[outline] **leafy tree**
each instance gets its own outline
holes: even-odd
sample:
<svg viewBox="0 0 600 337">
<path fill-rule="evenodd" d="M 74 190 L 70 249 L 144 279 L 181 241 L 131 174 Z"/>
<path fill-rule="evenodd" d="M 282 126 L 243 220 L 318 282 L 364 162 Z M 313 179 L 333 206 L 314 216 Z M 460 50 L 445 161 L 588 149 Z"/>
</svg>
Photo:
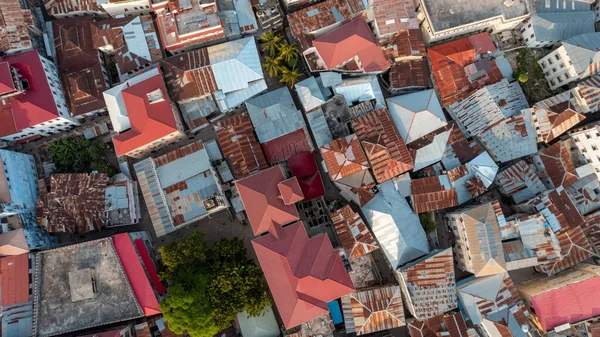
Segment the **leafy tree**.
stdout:
<svg viewBox="0 0 600 337">
<path fill-rule="evenodd" d="M 432 233 L 436 231 L 437 229 L 437 225 L 433 219 L 433 213 L 431 212 L 426 212 L 428 213 L 423 213 L 419 214 L 420 222 L 426 233 Z"/>
<path fill-rule="evenodd" d="M 261 45 L 260 47 L 262 52 L 268 52 L 269 56 L 273 57 L 277 49 L 278 45 L 281 40 L 281 36 L 277 34 L 272 31 L 268 31 L 259 38 Z"/>
<path fill-rule="evenodd" d="M 286 67 L 282 72 L 280 80 L 280 82 L 287 85 L 291 88 L 297 83 L 300 76 L 300 74 L 298 71 L 297 67 L 293 66 L 291 69 Z"/>
<path fill-rule="evenodd" d="M 525 73 L 521 73 L 518 77 L 518 81 L 522 83 L 526 83 L 529 79 L 529 76 Z"/>
<path fill-rule="evenodd" d="M 281 64 L 281 59 L 276 57 L 267 56 L 265 60 L 264 68 L 271 77 L 278 77 L 283 69 L 283 67 Z"/>
<path fill-rule="evenodd" d="M 113 167 L 106 162 L 107 152 L 107 147 L 102 143 L 94 140 L 90 140 L 80 137 L 57 140 L 51 143 L 50 148 L 51 155 L 56 167 L 55 173 L 89 173 L 94 170 L 98 171 L 102 173 L 107 173 L 110 177 L 116 173 Z"/>
<path fill-rule="evenodd" d="M 284 41 L 278 45 L 278 50 L 281 58 L 288 64 L 290 64 L 293 60 L 298 58 L 299 53 L 297 48 L 295 44 L 291 44 L 287 41 Z"/>
<path fill-rule="evenodd" d="M 213 311 L 207 291 L 208 286 L 211 281 L 209 275 L 195 275 L 191 273 L 183 273 L 177 283 L 169 288 L 168 297 L 160 303 L 160 308 L 169 324 L 169 329 L 180 335 L 184 331 L 194 337 L 212 337 L 221 330 L 215 325 L 213 318 Z"/>
<path fill-rule="evenodd" d="M 220 330 L 229 326 L 237 314 L 245 310 L 252 316 L 260 315 L 265 305 L 270 304 L 270 300 L 266 293 L 261 274 L 252 260 L 247 259 L 243 239 L 223 239 L 209 247 L 202 233 L 194 232 L 184 238 L 159 248 L 164 261 L 160 277 L 169 280 L 174 285 L 169 288 L 168 297 L 160 304 L 170 327 L 175 326 L 173 331 L 179 333 L 184 330 L 193 337 L 212 336 Z"/>
</svg>

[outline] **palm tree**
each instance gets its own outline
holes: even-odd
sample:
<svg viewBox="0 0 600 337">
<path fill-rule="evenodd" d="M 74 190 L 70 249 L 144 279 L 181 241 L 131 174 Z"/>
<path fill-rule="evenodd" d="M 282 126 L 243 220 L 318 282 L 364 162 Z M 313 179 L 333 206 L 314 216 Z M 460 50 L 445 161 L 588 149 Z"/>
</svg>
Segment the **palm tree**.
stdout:
<svg viewBox="0 0 600 337">
<path fill-rule="evenodd" d="M 267 56 L 265 59 L 264 68 L 268 75 L 272 77 L 278 77 L 279 75 L 282 71 L 281 58 L 277 57 Z"/>
<path fill-rule="evenodd" d="M 296 84 L 300 76 L 300 74 L 296 66 L 295 66 L 290 69 L 286 67 L 282 70 L 281 79 L 280 77 L 280 82 L 287 85 L 291 88 Z"/>
<path fill-rule="evenodd" d="M 295 44 L 291 44 L 287 41 L 283 41 L 278 47 L 278 50 L 281 58 L 288 64 L 293 60 L 297 58 L 299 54 L 298 50 Z"/>
<path fill-rule="evenodd" d="M 276 34 L 272 31 L 268 31 L 268 32 L 262 35 L 259 39 L 261 42 L 261 51 L 266 52 L 268 51 L 270 56 L 274 55 L 280 40 L 281 40 L 281 36 Z"/>
</svg>

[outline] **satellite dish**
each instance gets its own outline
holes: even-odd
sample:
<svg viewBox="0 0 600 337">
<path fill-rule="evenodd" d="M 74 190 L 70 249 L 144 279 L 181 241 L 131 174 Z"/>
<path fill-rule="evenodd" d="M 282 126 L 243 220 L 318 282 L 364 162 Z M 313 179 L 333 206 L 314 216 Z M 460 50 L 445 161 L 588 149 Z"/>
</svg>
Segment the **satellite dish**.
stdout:
<svg viewBox="0 0 600 337">
<path fill-rule="evenodd" d="M 523 324 L 521 327 L 521 328 L 524 333 L 528 333 L 530 329 L 529 325 L 527 324 Z"/>
</svg>

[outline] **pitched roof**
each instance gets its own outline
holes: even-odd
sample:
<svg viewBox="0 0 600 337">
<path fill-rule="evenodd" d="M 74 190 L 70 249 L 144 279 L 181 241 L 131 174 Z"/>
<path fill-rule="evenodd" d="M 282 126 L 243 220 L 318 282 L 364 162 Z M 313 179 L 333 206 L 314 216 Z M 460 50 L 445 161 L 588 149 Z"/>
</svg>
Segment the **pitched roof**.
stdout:
<svg viewBox="0 0 600 337">
<path fill-rule="evenodd" d="M 264 154 L 254 134 L 254 129 L 250 118 L 246 112 L 239 115 L 232 116 L 218 121 L 215 124 L 216 135 L 219 145 L 224 157 L 229 158 L 233 166 L 234 171 L 237 178 L 242 178 L 268 167 Z"/>
<path fill-rule="evenodd" d="M 573 92 L 569 91 L 560 94 L 537 103 L 531 108 L 532 115 L 535 119 L 536 132 L 538 137 L 538 141 L 548 143 L 555 139 L 585 119 L 585 116 L 576 110 L 581 110 L 573 104 L 572 98 L 575 98 Z"/>
<path fill-rule="evenodd" d="M 387 39 L 379 42 L 385 45 L 383 46 L 384 52 L 389 59 L 393 59 L 397 62 L 407 57 L 426 56 L 426 49 L 422 31 L 419 29 L 406 29 L 398 32 L 394 35 L 391 43 L 386 46 L 384 42 L 387 42 Z M 401 2 L 395 2 L 396 5 Z M 427 72 L 429 67 L 425 67 L 426 68 Z M 430 79 L 426 79 L 428 83 Z M 374 9 L 378 11 L 378 8 Z"/>
<path fill-rule="evenodd" d="M 287 160 L 289 168 L 293 176 L 297 178 L 301 189 L 304 196 L 304 200 L 308 201 L 325 195 L 325 191 L 320 172 L 319 172 L 314 154 L 307 151 L 305 152 L 301 152 L 291 157 Z"/>
<path fill-rule="evenodd" d="M 579 180 L 571 154 L 572 141 L 565 141 L 561 142 L 557 142 L 547 148 L 540 150 L 535 157 L 536 161 L 535 162 L 542 178 L 549 178 L 552 186 L 555 188 L 561 187 L 568 188 Z"/>
<path fill-rule="evenodd" d="M 41 57 L 35 49 L 21 53 L 0 57 L 0 61 L 18 70 L 19 74 L 28 81 L 29 85 L 25 93 L 3 99 L 0 103 L 0 122 L 3 126 L 0 130 L 0 137 L 10 135 L 31 127 L 59 117 L 58 110 L 52 94 L 50 85 L 48 81 L 42 64 Z M 5 79 L 12 84 L 12 77 Z M 2 77 L 10 75 L 6 73 Z"/>
<path fill-rule="evenodd" d="M 321 147 L 320 150 L 328 170 L 331 180 L 336 181 L 362 171 L 368 170 L 368 164 L 366 156 L 360 144 L 357 136 L 353 134 L 343 138 L 339 138 L 328 144 Z"/>
<path fill-rule="evenodd" d="M 521 160 L 497 174 L 496 183 L 499 187 L 502 194 L 507 196 L 511 196 L 517 204 L 531 199 L 545 191 L 546 191 L 546 188 L 532 167 L 525 160 Z"/>
<path fill-rule="evenodd" d="M 289 90 L 286 86 L 248 100 L 245 104 L 255 129 L 259 142 L 262 144 L 295 131 L 304 127 L 304 121 L 301 113 L 296 107 Z"/>
<path fill-rule="evenodd" d="M 600 247 L 600 212 L 593 212 L 593 213 L 586 215 L 584 224 L 581 226 L 584 232 L 596 249 L 597 251 Z"/>
<path fill-rule="evenodd" d="M 391 89 L 398 89 L 418 87 L 431 87 L 429 68 L 426 57 L 421 59 L 414 59 L 398 61 L 394 62 L 388 74 L 389 80 L 389 85 Z"/>
<path fill-rule="evenodd" d="M 352 293 L 341 298 L 345 324 L 347 333 L 356 333 L 358 336 L 399 327 L 406 326 L 400 286 L 386 286 L 384 287 L 370 289 Z"/>
<path fill-rule="evenodd" d="M 390 64 L 386 59 L 381 49 L 377 43 L 369 26 L 361 17 L 357 17 L 334 30 L 315 39 L 313 43 L 319 54 L 325 63 L 328 69 L 334 69 L 350 59 L 357 57 L 362 69 L 366 72 L 380 72 L 389 68 Z"/>
<path fill-rule="evenodd" d="M 498 168 L 494 161 L 488 153 L 484 151 L 465 164 L 448 171 L 447 174 L 457 194 L 459 204 L 464 203 L 485 193 L 492 184 L 495 178 Z"/>
<path fill-rule="evenodd" d="M 436 316 L 422 321 L 418 320 L 415 320 L 408 324 L 409 333 L 411 337 L 435 337 L 439 336 L 460 337 L 477 337 L 478 335 L 473 328 L 467 328 L 461 312 L 449 312 L 449 313 Z"/>
<path fill-rule="evenodd" d="M 347 255 L 352 258 L 357 258 L 380 248 L 368 228 L 363 221 L 359 214 L 354 212 L 350 206 L 347 205 L 342 208 L 332 213 L 331 216 L 334 228 L 338 236 L 341 245 L 344 249 Z"/>
<path fill-rule="evenodd" d="M 491 41 L 486 42 L 483 40 L 491 40 L 487 33 L 476 40 L 478 45 L 486 46 L 481 50 L 476 50 L 470 38 L 465 38 L 442 44 L 428 49 L 428 53 L 431 65 L 433 77 L 442 100 L 441 102 L 444 107 L 454 102 L 462 100 L 477 88 L 500 81 L 503 77 L 495 61 L 483 60 L 477 61 L 477 55 L 482 54 L 488 49 Z M 483 71 L 485 76 L 475 76 L 474 72 Z M 466 71 L 467 66 L 471 66 L 472 70 Z M 469 73 L 473 73 L 472 78 L 469 78 Z"/>
<path fill-rule="evenodd" d="M 29 254 L 24 254 L 2 257 L 0 260 L 0 285 L 1 303 L 2 307 L 28 302 L 30 300 L 29 295 L 29 289 L 30 285 L 29 276 Z"/>
<path fill-rule="evenodd" d="M 352 125 L 364 148 L 377 181 L 381 183 L 410 170 L 414 168 L 414 162 L 404 142 L 396 129 L 387 109 L 383 108 L 369 113 L 352 121 Z"/>
<path fill-rule="evenodd" d="M 131 129 L 121 133 L 113 138 L 114 145 L 117 156 L 125 155 L 172 133 L 179 131 L 176 119 L 160 70 L 152 70 L 153 76 L 131 86 L 125 85 L 121 91 L 123 105 L 126 112 L 121 112 L 128 116 Z"/>
<path fill-rule="evenodd" d="M 327 302 L 334 300 L 353 291 L 352 282 L 345 268 L 339 255 L 332 247 L 327 235 L 320 235 L 310 239 L 302 223 L 298 222 L 279 229 L 278 239 L 273 233 L 254 239 L 252 243 L 284 325 L 288 329 L 296 326 L 319 316 L 328 313 Z"/>
<path fill-rule="evenodd" d="M 73 1 L 61 0 L 44 0 L 44 5 L 49 14 L 52 15 L 67 14 L 73 12 L 85 11 L 86 12 L 102 12 L 102 9 L 98 5 L 98 3 L 94 0 L 77 0 Z"/>
<path fill-rule="evenodd" d="M 436 130 L 447 125 L 446 120 L 441 106 L 433 89 L 432 89 L 404 95 L 391 97 L 386 99 L 388 108 L 394 122 L 401 136 L 407 144 Z"/>
<path fill-rule="evenodd" d="M 392 181 L 388 181 L 378 185 L 379 193 L 365 205 L 361 207 L 363 213 L 390 264 L 394 268 L 398 267 L 427 254 L 429 249 L 425 233 L 420 223 L 419 217 L 414 213 L 406 201 L 396 189 Z"/>
<path fill-rule="evenodd" d="M 296 91 L 297 93 L 304 111 L 304 112 L 308 112 L 324 104 L 331 96 L 331 89 L 323 87 L 320 77 L 316 78 L 311 76 L 295 84 Z"/>
<path fill-rule="evenodd" d="M 592 11 L 578 11 L 576 12 L 556 12 L 538 13 L 532 16 L 530 21 L 534 32 L 536 41 L 563 41 L 575 36 L 582 34 L 594 32 L 594 16 Z"/>
<path fill-rule="evenodd" d="M 416 213 L 421 213 L 453 207 L 459 205 L 457 194 L 455 189 L 451 188 L 451 183 L 446 175 L 413 179 L 410 184 L 411 190 L 411 196 L 413 207 Z"/>
<path fill-rule="evenodd" d="M 32 15 L 30 10 L 22 9 L 20 4 L 18 1 L 10 0 L 2 0 L 0 3 L 0 51 L 4 52 L 15 49 L 26 49 L 32 46 L 28 28 L 33 25 Z"/>
<path fill-rule="evenodd" d="M 523 110 L 521 113 L 495 123 L 483 131 L 478 137 L 480 141 L 496 162 L 502 163 L 529 155 L 534 154 L 537 150 L 537 146 L 535 128 L 533 124 L 531 115 L 528 110 Z"/>
<path fill-rule="evenodd" d="M 597 58 L 598 52 L 598 48 L 600 48 L 600 34 L 593 32 L 577 35 L 562 41 L 562 46 L 564 49 L 577 73 L 581 73 L 587 70 L 591 63 Z"/>
<path fill-rule="evenodd" d="M 544 214 L 546 221 L 552 230 L 556 231 L 563 230 L 583 225 L 584 219 L 573 203 L 567 192 L 563 189 L 559 188 L 545 193 L 536 198 L 531 200 L 525 204 L 528 209 Z"/>
<path fill-rule="evenodd" d="M 280 197 L 283 201 L 285 205 L 291 205 L 299 201 L 302 201 L 304 197 L 301 189 L 299 185 L 297 177 L 292 177 L 278 183 L 277 186 L 279 190 Z"/>
<path fill-rule="evenodd" d="M 265 306 L 260 316 L 254 317 L 249 316 L 247 311 L 237 314 L 235 319 L 243 336 L 248 337 L 276 337 L 280 336 L 280 329 L 272 309 L 271 306 Z M 224 337 L 227 335 L 223 333 L 219 333 L 216 335 Z M 232 336 L 238 336 L 236 334 Z"/>
<path fill-rule="evenodd" d="M 416 319 L 424 320 L 457 308 L 457 303 L 453 255 L 451 247 L 442 251 L 438 250 L 421 259 L 414 262 L 399 270 L 395 271 L 396 276 L 403 285 L 404 299 L 410 303 L 409 309 Z"/>
<path fill-rule="evenodd" d="M 283 201 L 280 197 L 281 194 L 278 187 L 278 183 L 284 181 L 285 177 L 281 167 L 278 165 L 237 181 L 236 185 L 250 222 L 255 235 L 259 235 L 268 231 L 273 232 L 277 227 L 282 226 L 298 219 L 299 217 L 295 205 L 285 205 Z"/>
<path fill-rule="evenodd" d="M 340 189 L 340 193 L 346 200 L 351 201 L 361 207 L 370 201 L 375 195 L 373 188 L 375 186 L 375 182 L 369 170 L 366 169 L 344 177 L 338 180 L 334 181 L 335 185 Z"/>
<path fill-rule="evenodd" d="M 114 247 L 131 285 L 138 302 L 142 308 L 146 317 L 155 315 L 161 313 L 157 299 L 153 289 L 147 277 L 130 237 L 126 232 L 112 237 Z"/>
<path fill-rule="evenodd" d="M 301 128 L 297 130 L 286 134 L 261 144 L 267 163 L 274 164 L 285 161 L 297 154 L 311 151 L 311 146 L 309 143 L 309 136 L 305 128 Z"/>
<path fill-rule="evenodd" d="M 0 256 L 17 255 L 23 254 L 29 252 L 29 248 L 22 228 L 14 230 L 0 234 Z"/>
<path fill-rule="evenodd" d="M 50 178 L 49 191 L 41 191 L 36 206 L 36 212 L 37 222 L 49 232 L 58 232 L 81 233 L 96 230 L 102 227 L 101 217 L 105 210 L 105 192 L 107 181 L 107 175 L 103 173 L 94 173 L 90 174 L 52 174 Z"/>
<path fill-rule="evenodd" d="M 380 39 L 395 33 L 418 29 L 419 24 L 416 15 L 414 2 L 410 0 L 403 0 L 399 1 L 391 0 L 378 0 L 373 2 L 372 7 L 372 17 L 370 11 L 368 13 L 370 19 L 374 19 L 376 30 Z"/>
<path fill-rule="evenodd" d="M 312 46 L 312 36 L 310 33 L 354 17 L 362 12 L 364 8 L 362 2 L 354 0 L 329 0 L 292 12 L 288 14 L 288 19 L 291 31 L 294 38 L 299 45 L 299 48 L 302 52 Z"/>
</svg>

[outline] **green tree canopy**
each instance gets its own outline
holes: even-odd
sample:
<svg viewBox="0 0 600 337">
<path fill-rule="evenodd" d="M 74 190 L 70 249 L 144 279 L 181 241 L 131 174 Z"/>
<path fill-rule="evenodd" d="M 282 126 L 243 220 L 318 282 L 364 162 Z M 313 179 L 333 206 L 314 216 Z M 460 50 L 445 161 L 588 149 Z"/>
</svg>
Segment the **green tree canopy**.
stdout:
<svg viewBox="0 0 600 337">
<path fill-rule="evenodd" d="M 51 143 L 49 149 L 56 167 L 55 173 L 89 173 L 93 171 L 97 171 L 101 173 L 106 173 L 110 176 L 116 174 L 115 170 L 106 160 L 108 150 L 105 144 L 94 140 L 90 140 L 80 137 L 57 140 Z"/>
<path fill-rule="evenodd" d="M 284 68 L 281 64 L 281 58 L 268 56 L 265 58 L 265 62 L 263 66 L 268 75 L 272 77 L 278 77 Z"/>
<path fill-rule="evenodd" d="M 297 83 L 300 76 L 300 74 L 298 71 L 297 67 L 292 67 L 291 69 L 287 68 L 285 68 L 282 72 L 280 81 L 281 83 L 286 85 L 291 88 Z"/>
<path fill-rule="evenodd" d="M 278 45 L 279 57 L 283 59 L 287 64 L 290 64 L 293 60 L 298 58 L 299 54 L 298 50 L 295 44 L 291 44 L 287 41 L 284 41 Z"/>
<path fill-rule="evenodd" d="M 260 315 L 265 305 L 271 304 L 270 299 L 266 294 L 261 272 L 256 267 L 253 261 L 248 259 L 242 238 L 223 239 L 209 247 L 202 233 L 193 232 L 185 238 L 158 248 L 164 260 L 160 276 L 175 285 L 169 288 L 167 298 L 160 304 L 170 327 L 175 325 L 174 332 L 179 333 L 184 330 L 193 337 L 211 336 L 220 330 L 229 327 L 237 314 L 245 310 L 252 316 Z M 197 322 L 192 317 L 198 317 Z"/>
<path fill-rule="evenodd" d="M 281 40 L 281 36 L 277 34 L 272 31 L 268 31 L 259 38 L 259 40 L 261 43 L 260 47 L 262 52 L 268 52 L 269 56 L 273 57 L 276 51 L 277 51 L 278 45 Z"/>
<path fill-rule="evenodd" d="M 431 212 L 421 213 L 419 214 L 419 218 L 422 226 L 427 234 L 432 233 L 436 231 L 437 229 L 437 225 L 434 220 L 434 216 L 433 212 L 429 211 Z"/>
</svg>

